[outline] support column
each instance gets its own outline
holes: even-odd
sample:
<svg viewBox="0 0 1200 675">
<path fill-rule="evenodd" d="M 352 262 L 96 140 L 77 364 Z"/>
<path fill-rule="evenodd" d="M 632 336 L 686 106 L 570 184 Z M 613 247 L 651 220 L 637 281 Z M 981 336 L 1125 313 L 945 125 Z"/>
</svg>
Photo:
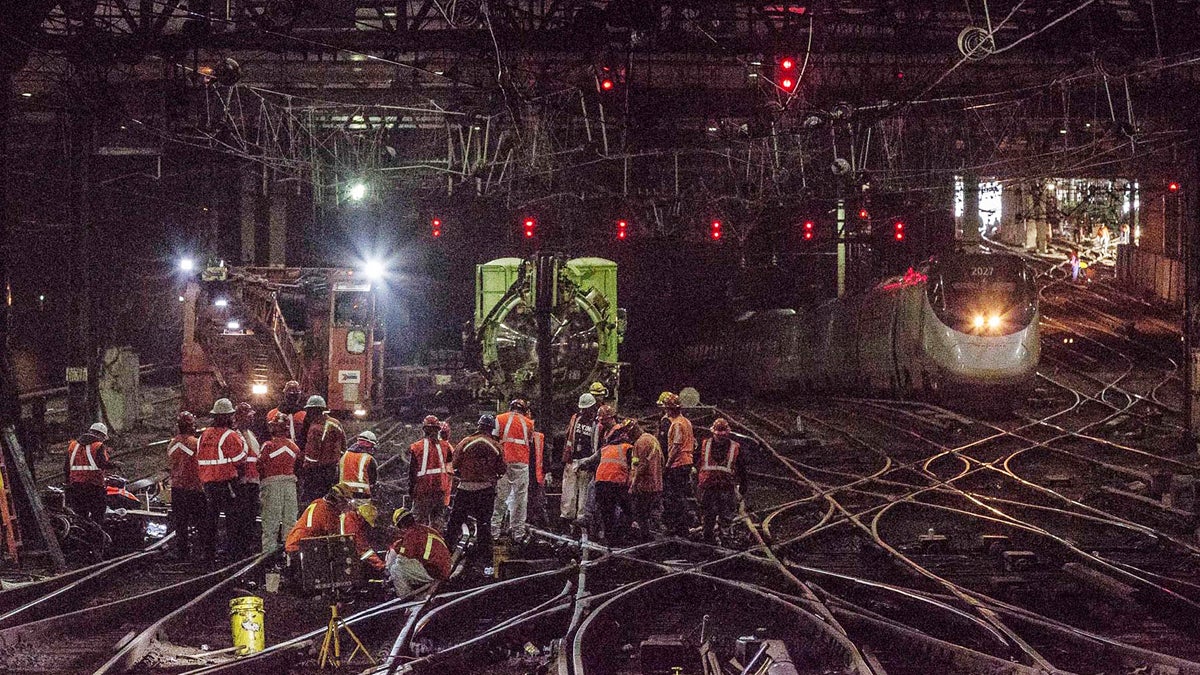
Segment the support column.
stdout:
<svg viewBox="0 0 1200 675">
<path fill-rule="evenodd" d="M 837 297 L 841 298 L 845 295 L 846 287 L 847 245 L 846 239 L 848 235 L 846 227 L 846 214 L 845 203 L 844 199 L 838 199 L 836 210 L 836 228 L 835 232 L 837 239 Z"/>
<path fill-rule="evenodd" d="M 1187 365 L 1185 369 L 1185 391 L 1184 410 L 1187 429 L 1187 448 L 1189 452 L 1196 449 L 1195 444 L 1200 433 L 1200 305 L 1200 231 L 1200 149 L 1193 148 L 1192 164 L 1182 185 L 1186 202 L 1183 206 L 1180 222 L 1185 266 L 1185 306 L 1183 330 Z"/>
<path fill-rule="evenodd" d="M 268 266 L 284 266 L 286 261 L 287 222 L 288 218 L 289 195 L 288 184 L 276 181 L 272 183 L 270 197 L 268 244 Z"/>
<path fill-rule="evenodd" d="M 69 184 L 68 188 L 69 220 L 76 260 L 83 261 L 79 269 L 66 271 L 74 277 L 69 296 L 70 329 L 68 334 L 69 356 L 66 376 L 68 391 L 68 419 L 70 428 L 76 432 L 85 429 L 98 418 L 95 397 L 91 395 L 89 380 L 96 380 L 98 373 L 91 370 L 94 360 L 94 345 L 91 315 L 93 300 L 91 291 L 93 266 L 88 262 L 96 258 L 93 250 L 94 226 L 90 200 L 90 177 L 94 139 L 94 119 L 86 95 L 77 95 L 69 113 Z"/>
<path fill-rule="evenodd" d="M 254 265 L 256 257 L 257 204 L 258 196 L 257 188 L 258 178 L 250 167 L 244 167 L 240 175 L 240 251 L 239 260 L 242 265 Z"/>
<path fill-rule="evenodd" d="M 962 242 L 971 245 L 978 245 L 980 241 L 979 184 L 978 176 L 972 173 L 965 173 L 963 177 L 963 187 L 964 203 L 962 223 Z"/>
</svg>

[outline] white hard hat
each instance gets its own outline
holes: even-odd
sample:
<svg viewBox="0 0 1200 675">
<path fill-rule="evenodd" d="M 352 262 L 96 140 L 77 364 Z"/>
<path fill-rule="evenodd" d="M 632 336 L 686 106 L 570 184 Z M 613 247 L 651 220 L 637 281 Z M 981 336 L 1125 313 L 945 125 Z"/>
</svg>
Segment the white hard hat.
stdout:
<svg viewBox="0 0 1200 675">
<path fill-rule="evenodd" d="M 109 436 L 108 435 L 108 428 L 105 424 L 101 422 L 97 422 L 90 426 L 89 431 L 94 432 L 105 437 Z"/>
<path fill-rule="evenodd" d="M 597 402 L 593 394 L 585 392 L 578 398 L 578 408 L 583 409 L 589 408 L 597 404 Z"/>
<path fill-rule="evenodd" d="M 305 406 L 307 408 L 326 408 L 326 401 L 321 395 L 311 395 L 308 399 Z"/>
<path fill-rule="evenodd" d="M 231 400 L 227 398 L 220 398 L 215 401 L 213 408 L 209 413 L 213 415 L 219 415 L 234 414 L 235 410 Z"/>
<path fill-rule="evenodd" d="M 377 443 L 377 437 L 375 433 L 369 430 L 364 430 L 357 435 L 357 438 L 361 439 L 366 440 L 372 443 Z"/>
</svg>

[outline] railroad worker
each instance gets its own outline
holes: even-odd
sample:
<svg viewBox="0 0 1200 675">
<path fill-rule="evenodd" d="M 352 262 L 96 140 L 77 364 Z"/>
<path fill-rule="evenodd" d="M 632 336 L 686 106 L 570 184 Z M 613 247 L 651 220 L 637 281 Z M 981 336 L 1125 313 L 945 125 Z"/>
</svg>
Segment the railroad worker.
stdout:
<svg viewBox="0 0 1200 675">
<path fill-rule="evenodd" d="M 662 473 L 664 460 L 659 441 L 655 435 L 647 432 L 639 425 L 635 424 L 630 433 L 630 438 L 634 439 L 634 458 L 632 464 L 630 487 L 633 519 L 637 523 L 641 537 L 645 539 L 661 534 L 662 493 L 663 489 Z"/>
<path fill-rule="evenodd" d="M 598 454 L 600 447 L 600 431 L 597 416 L 597 401 L 592 393 L 582 393 L 577 401 L 577 413 L 572 415 L 568 424 L 562 458 L 563 468 L 561 493 L 560 517 L 572 527 L 581 525 L 586 513 L 586 506 L 589 487 L 592 479 L 592 472 L 580 469 L 580 464 Z"/>
<path fill-rule="evenodd" d="M 277 419 L 283 419 L 286 425 L 288 437 L 293 443 L 302 444 L 305 440 L 303 436 L 305 416 L 306 412 L 302 403 L 302 390 L 299 382 L 292 380 L 285 383 L 283 391 L 283 400 L 278 407 L 274 408 L 267 413 L 266 419 L 269 424 Z"/>
<path fill-rule="evenodd" d="M 451 569 L 451 555 L 446 542 L 436 530 L 419 523 L 413 513 L 407 509 L 399 508 L 394 511 L 392 521 L 398 531 L 396 539 L 387 553 L 386 568 L 398 596 L 403 597 L 424 585 L 449 579 Z"/>
<path fill-rule="evenodd" d="M 716 418 L 711 427 L 712 437 L 705 439 L 701 448 L 698 470 L 697 491 L 703 515 L 703 535 L 706 542 L 714 543 L 714 527 L 719 526 L 719 532 L 724 533 L 732 522 L 746 484 L 746 474 L 739 443 L 732 438 L 729 423 L 723 418 Z"/>
<path fill-rule="evenodd" d="M 414 516 L 419 523 L 439 529 L 446 525 L 446 511 L 449 492 L 450 460 L 454 450 L 449 442 L 440 439 L 440 421 L 435 415 L 426 415 L 422 422 L 423 438 L 410 445 L 409 472 L 409 488 Z"/>
<path fill-rule="evenodd" d="M 594 486 L 596 507 L 603 530 L 603 540 L 611 546 L 622 541 L 626 530 L 625 523 L 631 511 L 629 497 L 631 471 L 634 461 L 634 445 L 629 442 L 630 433 L 634 426 L 630 420 L 616 426 L 608 435 L 597 460 L 587 460 L 586 465 L 596 461 Z"/>
<path fill-rule="evenodd" d="M 457 546 L 463 526 L 469 518 L 475 519 L 477 543 L 468 554 L 473 558 L 491 555 L 492 543 L 490 521 L 495 502 L 497 480 L 507 469 L 500 446 L 493 436 L 496 425 L 496 418 L 488 413 L 478 419 L 477 432 L 462 439 L 454 449 L 451 456 L 454 466 L 457 483 L 454 492 L 446 537 L 451 546 Z"/>
<path fill-rule="evenodd" d="M 600 438 L 599 444 L 601 447 L 612 442 L 611 437 L 615 434 L 623 434 L 625 430 L 620 428 L 615 410 L 611 405 L 603 404 L 598 407 L 597 414 L 598 433 Z M 584 520 L 591 525 L 597 523 L 597 507 L 594 488 L 595 484 L 595 476 L 593 471 L 586 501 Z M 599 451 L 593 461 L 589 462 L 590 466 L 595 467 L 598 463 Z"/>
<path fill-rule="evenodd" d="M 355 500 L 350 500 L 349 508 L 343 509 L 338 518 L 338 534 L 351 537 L 355 545 L 359 560 L 377 576 L 384 571 L 384 561 L 371 546 L 368 534 L 369 530 L 375 527 L 377 521 L 378 511 L 374 505 L 368 502 L 355 504 Z"/>
<path fill-rule="evenodd" d="M 255 412 L 252 406 L 247 402 L 238 402 L 233 419 L 234 428 L 245 441 L 247 450 L 239 471 L 240 477 L 235 489 L 237 505 L 233 519 L 227 513 L 227 522 L 231 528 L 231 548 L 235 558 L 245 557 L 256 551 L 261 536 L 254 532 L 260 511 L 260 478 L 258 465 L 261 447 L 258 437 L 253 429 Z"/>
<path fill-rule="evenodd" d="M 369 430 L 364 430 L 357 435 L 355 441 L 340 458 L 338 464 L 339 481 L 350 486 L 354 493 L 355 498 L 364 499 L 370 499 L 378 477 L 377 463 L 374 456 L 377 440 L 375 433 Z"/>
<path fill-rule="evenodd" d="M 668 393 L 662 404 L 666 418 L 671 422 L 667 432 L 667 454 L 665 462 L 663 502 L 664 510 L 664 524 L 670 534 L 678 536 L 687 536 L 691 518 L 688 500 L 691 495 L 690 485 L 695 445 L 695 439 L 692 423 L 681 413 L 681 404 L 678 394 Z"/>
<path fill-rule="evenodd" d="M 203 540 L 204 534 L 202 530 L 206 523 L 205 513 L 207 509 L 206 500 L 200 478 L 197 458 L 198 442 L 195 426 L 195 417 L 191 412 L 181 411 L 177 416 L 177 433 L 170 441 L 167 449 L 171 484 L 171 505 L 170 516 L 172 529 L 176 533 L 177 555 L 180 560 L 188 559 L 190 552 L 190 530 L 195 527 Z"/>
<path fill-rule="evenodd" d="M 367 516 L 371 516 L 371 509 L 365 509 L 366 515 L 360 514 L 351 499 L 352 489 L 341 483 L 335 483 L 325 495 L 314 500 L 306 507 L 287 535 L 285 542 L 285 552 L 287 556 L 287 574 L 290 579 L 295 580 L 300 578 L 300 559 L 299 554 L 302 540 L 315 537 L 347 535 L 352 537 L 360 560 L 370 568 L 377 571 L 382 569 L 382 561 L 370 546 L 365 536 Z"/>
<path fill-rule="evenodd" d="M 546 500 L 546 474 L 544 468 L 545 444 L 545 436 L 543 432 L 533 431 L 533 455 L 534 463 L 532 467 L 533 473 L 529 487 L 529 498 L 527 512 L 527 522 L 537 527 L 544 528 L 548 526 L 548 520 Z"/>
<path fill-rule="evenodd" d="M 232 539 L 236 532 L 237 486 L 240 471 L 247 453 L 247 442 L 233 427 L 234 406 L 227 397 L 216 400 L 210 413 L 213 417 L 212 423 L 202 434 L 199 440 L 197 455 L 199 476 L 208 502 L 205 527 L 200 529 L 204 534 L 204 546 L 206 555 L 213 558 L 217 550 L 219 516 L 222 512 L 226 514 L 227 550 L 234 552 L 238 545 Z"/>
<path fill-rule="evenodd" d="M 262 529 L 261 545 L 264 552 L 277 549 L 284 534 L 297 521 L 297 481 L 294 473 L 296 460 L 300 453 L 299 447 L 289 438 L 290 428 L 288 419 L 278 416 L 268 424 L 271 438 L 263 445 L 259 462 L 260 482 L 260 498 Z"/>
<path fill-rule="evenodd" d="M 501 446 L 507 468 L 505 474 L 499 478 L 491 523 L 493 539 L 501 535 L 505 516 L 509 518 L 509 532 L 514 539 L 523 540 L 526 534 L 525 529 L 528 503 L 529 475 L 534 427 L 534 422 L 528 415 L 529 404 L 522 399 L 514 399 L 510 404 L 510 410 L 496 417 Z"/>
<path fill-rule="evenodd" d="M 602 382 L 596 381 L 589 386 L 588 392 L 595 398 L 597 405 L 602 406 L 609 403 L 610 397 L 610 393 L 607 387 Z"/>
<path fill-rule="evenodd" d="M 338 462 L 346 445 L 345 434 L 340 422 L 327 411 L 325 399 L 319 395 L 311 395 L 305 404 L 305 441 L 302 445 L 303 455 L 302 469 L 303 499 L 311 501 L 328 492 L 329 488 L 338 482 Z"/>
<path fill-rule="evenodd" d="M 104 423 L 98 422 L 91 425 L 88 431 L 69 442 L 65 457 L 64 472 L 67 477 L 65 496 L 67 505 L 78 514 L 98 524 L 103 525 L 106 509 L 106 471 L 120 464 L 111 460 L 107 446 L 108 430 Z"/>
</svg>

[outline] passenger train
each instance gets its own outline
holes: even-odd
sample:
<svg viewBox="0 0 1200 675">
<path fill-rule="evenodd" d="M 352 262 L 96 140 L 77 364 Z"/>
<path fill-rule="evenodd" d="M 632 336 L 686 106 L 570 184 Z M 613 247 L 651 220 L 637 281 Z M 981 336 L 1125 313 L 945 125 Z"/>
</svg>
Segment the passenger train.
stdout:
<svg viewBox="0 0 1200 675">
<path fill-rule="evenodd" d="M 867 395 L 914 394 L 928 398 L 968 397 L 974 400 L 997 399 L 1031 381 L 1039 361 L 1038 296 L 1033 272 L 1021 258 L 1005 254 L 959 252 L 935 259 L 878 284 L 863 293 L 832 301 L 810 310 L 780 309 L 747 313 L 735 320 L 726 341 L 692 348 L 689 360 L 725 383 L 745 392 L 764 393 L 804 389 Z"/>
</svg>

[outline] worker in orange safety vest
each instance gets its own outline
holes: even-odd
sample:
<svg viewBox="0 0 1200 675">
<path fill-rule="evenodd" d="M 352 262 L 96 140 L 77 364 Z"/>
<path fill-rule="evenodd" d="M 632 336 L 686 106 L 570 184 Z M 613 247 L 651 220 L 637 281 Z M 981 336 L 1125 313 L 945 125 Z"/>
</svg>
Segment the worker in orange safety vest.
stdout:
<svg viewBox="0 0 1200 675">
<path fill-rule="evenodd" d="M 226 513 L 227 539 L 237 532 L 233 523 L 237 506 L 236 488 L 247 452 L 247 442 L 233 427 L 234 406 L 227 397 L 216 400 L 210 413 L 213 417 L 213 422 L 202 434 L 199 440 L 197 455 L 199 476 L 208 502 L 205 525 L 202 529 L 205 554 L 210 557 L 215 556 L 217 549 L 219 514 Z M 235 542 L 227 541 L 227 550 L 236 549 Z"/>
<path fill-rule="evenodd" d="M 302 445 L 305 440 L 303 435 L 306 412 L 302 402 L 303 398 L 301 386 L 298 381 L 292 380 L 285 383 L 283 391 L 284 399 L 277 407 L 267 412 L 266 419 L 268 424 L 278 419 L 282 419 L 286 426 L 287 437 L 294 443 Z"/>
<path fill-rule="evenodd" d="M 108 439 L 108 428 L 104 423 L 98 422 L 91 425 L 88 431 L 68 443 L 64 467 L 67 480 L 65 495 L 67 505 L 78 514 L 98 524 L 103 524 L 106 510 L 106 472 L 119 464 L 110 459 L 106 443 Z"/>
<path fill-rule="evenodd" d="M 319 395 L 312 395 L 306 403 L 305 414 L 305 442 L 300 444 L 303 452 L 303 460 L 299 472 L 302 482 L 302 499 L 310 501 L 323 495 L 339 480 L 338 469 L 338 462 L 346 446 L 345 433 L 339 421 L 327 412 L 325 399 Z"/>
<path fill-rule="evenodd" d="M 660 405 L 664 410 L 664 417 L 670 421 L 666 436 L 665 459 L 663 478 L 663 521 L 668 532 L 677 536 L 686 536 L 692 522 L 692 514 L 689 499 L 691 495 L 691 478 L 695 445 L 695 438 L 691 421 L 681 413 L 681 402 L 679 396 L 666 391 L 660 398 Z"/>
<path fill-rule="evenodd" d="M 491 523 L 492 537 L 500 537 L 506 514 L 509 521 L 509 530 L 513 538 L 519 541 L 525 539 L 529 489 L 529 468 L 533 450 L 534 421 L 528 415 L 529 405 L 524 399 L 515 399 L 510 402 L 509 411 L 497 416 L 498 434 L 506 466 L 506 473 L 499 478 Z"/>
<path fill-rule="evenodd" d="M 413 513 L 406 509 L 400 508 L 394 511 L 392 521 L 399 532 L 386 557 L 386 569 L 398 596 L 403 597 L 423 585 L 448 579 L 450 575 L 452 558 L 448 546 L 439 532 L 418 522 Z"/>
<path fill-rule="evenodd" d="M 422 422 L 423 438 L 410 445 L 409 478 L 410 494 L 413 506 L 413 515 L 417 522 L 440 530 L 445 526 L 449 496 L 450 459 L 453 453 L 453 446 L 447 441 L 440 438 L 442 428 L 440 420 L 435 415 L 426 415 Z"/>
<path fill-rule="evenodd" d="M 169 464 L 171 488 L 170 516 L 171 526 L 175 534 L 174 548 L 179 560 L 186 560 L 190 552 L 190 530 L 195 527 L 202 540 L 205 536 L 202 528 L 207 525 L 206 518 L 207 504 L 199 474 L 199 467 L 197 458 L 198 446 L 195 424 L 195 415 L 185 410 L 177 414 L 177 435 L 170 440 L 167 451 Z"/>
<path fill-rule="evenodd" d="M 620 542 L 624 539 L 631 510 L 629 491 L 631 470 L 635 462 L 634 447 L 629 436 L 635 425 L 628 420 L 619 424 L 609 432 L 605 444 L 600 451 L 598 459 L 585 462 L 588 466 L 595 462 L 595 481 L 594 486 L 596 507 L 603 530 L 603 540 L 610 545 Z"/>
<path fill-rule="evenodd" d="M 711 427 L 712 437 L 705 439 L 701 445 L 697 470 L 697 494 L 702 513 L 704 541 L 714 543 L 714 529 L 719 528 L 719 532 L 725 532 L 732 522 L 746 484 L 746 473 L 740 444 L 732 438 L 730 424 L 723 418 L 716 418 Z"/>
<path fill-rule="evenodd" d="M 297 520 L 297 480 L 295 474 L 295 464 L 300 452 L 299 448 L 289 437 L 290 428 L 287 419 L 278 416 L 267 424 L 271 437 L 262 447 L 259 464 L 260 480 L 260 507 L 262 526 L 261 548 L 265 552 L 279 548 L 281 537 Z"/>
<path fill-rule="evenodd" d="M 342 535 L 351 536 L 360 561 L 372 571 L 378 572 L 383 569 L 383 561 L 370 545 L 366 534 L 367 528 L 373 525 L 376 513 L 375 507 L 369 504 L 355 505 L 351 498 L 352 490 L 341 482 L 331 487 L 327 494 L 315 500 L 306 507 L 286 537 L 284 549 L 287 556 L 287 574 L 292 581 L 299 579 L 303 562 L 300 553 L 302 540 L 310 538 Z"/>
<path fill-rule="evenodd" d="M 373 455 L 378 441 L 376 434 L 369 430 L 364 430 L 357 435 L 355 442 L 341 457 L 338 461 L 340 482 L 347 484 L 353 490 L 355 498 L 369 499 L 372 494 L 372 490 L 377 480 L 377 463 Z"/>
</svg>

